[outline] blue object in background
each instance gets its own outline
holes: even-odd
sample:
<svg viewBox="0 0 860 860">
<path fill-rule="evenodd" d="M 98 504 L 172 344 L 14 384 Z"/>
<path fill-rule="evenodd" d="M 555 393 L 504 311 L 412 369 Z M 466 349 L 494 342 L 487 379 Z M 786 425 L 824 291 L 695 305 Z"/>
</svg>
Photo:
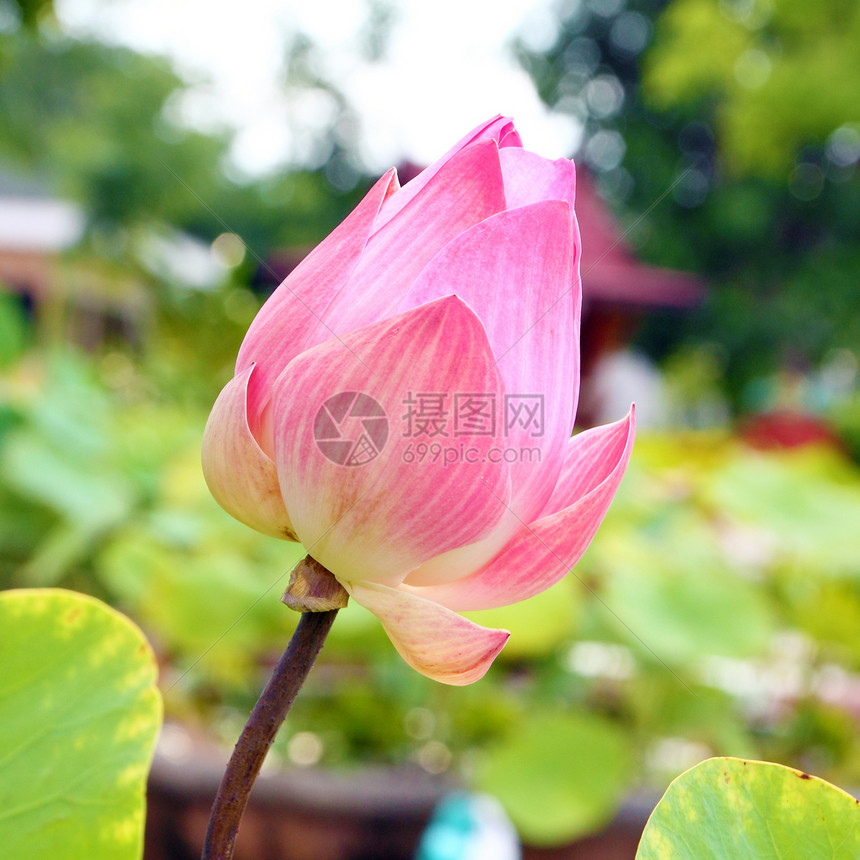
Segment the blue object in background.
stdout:
<svg viewBox="0 0 860 860">
<path fill-rule="evenodd" d="M 415 860 L 520 860 L 521 854 L 517 834 L 500 804 L 492 797 L 459 792 L 447 796 L 437 806 L 419 845 Z"/>
</svg>

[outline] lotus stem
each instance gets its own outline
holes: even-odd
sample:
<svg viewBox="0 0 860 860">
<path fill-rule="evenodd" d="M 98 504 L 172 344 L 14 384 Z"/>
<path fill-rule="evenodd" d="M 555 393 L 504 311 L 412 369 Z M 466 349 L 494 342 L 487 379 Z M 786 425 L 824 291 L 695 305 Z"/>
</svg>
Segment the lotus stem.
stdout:
<svg viewBox="0 0 860 860">
<path fill-rule="evenodd" d="M 327 611 L 303 613 L 291 640 L 254 708 L 237 742 L 228 764 L 212 808 L 201 860 L 231 860 L 238 829 L 252 788 L 267 753 L 297 694 L 308 675 L 322 647 L 339 609 Z"/>
</svg>

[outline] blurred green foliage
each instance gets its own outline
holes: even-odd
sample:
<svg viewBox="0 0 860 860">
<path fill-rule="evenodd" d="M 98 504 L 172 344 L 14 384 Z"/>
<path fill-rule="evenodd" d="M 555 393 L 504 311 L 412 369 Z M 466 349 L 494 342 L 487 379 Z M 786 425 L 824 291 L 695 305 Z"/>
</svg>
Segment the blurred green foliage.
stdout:
<svg viewBox="0 0 860 860">
<path fill-rule="evenodd" d="M 14 29 L 20 26 L 32 30 L 36 28 L 40 17 L 53 11 L 53 0 L 4 0 L 0 6 L 0 12 L 3 16 L 6 30 Z"/>
<path fill-rule="evenodd" d="M 827 0 L 812 7 L 798 0 L 634 0 L 622 4 L 581 1 L 560 8 L 558 37 L 549 49 L 534 50 L 520 43 L 517 52 L 547 105 L 582 122 L 585 134 L 575 160 L 595 172 L 601 189 L 630 231 L 627 237 L 646 260 L 705 275 L 711 287 L 710 302 L 683 321 L 654 317 L 640 330 L 639 344 L 659 359 L 683 345 L 705 342 L 713 347 L 735 408 L 747 408 L 744 393 L 752 381 L 783 366 L 816 366 L 841 348 L 856 351 L 860 338 L 860 292 L 856 287 L 860 253 L 856 238 L 860 233 L 860 141 L 858 81 L 860 74 L 860 11 L 850 0 Z"/>
<path fill-rule="evenodd" d="M 730 169 L 784 181 L 791 173 L 804 146 L 824 143 L 845 123 L 860 116 L 860 24 L 860 7 L 849 0 L 828 0 L 811 5 L 801 0 L 734 0 L 675 0 L 658 19 L 654 47 L 646 59 L 643 86 L 649 101 L 662 110 L 691 105 L 714 115 L 721 148 Z M 846 134 L 860 146 L 859 128 Z"/>
<path fill-rule="evenodd" d="M 510 643 L 482 684 L 455 690 L 432 683 L 404 665 L 371 615 L 355 605 L 341 612 L 319 664 L 275 745 L 276 754 L 293 765 L 410 761 L 434 774 L 452 769 L 502 798 L 520 829 L 538 844 L 569 839 L 605 822 L 629 790 L 658 785 L 708 754 L 728 754 L 782 759 L 847 785 L 860 782 L 856 736 L 860 607 L 860 476 L 855 465 L 830 449 L 780 455 L 755 452 L 722 434 L 676 434 L 641 439 L 621 492 L 591 549 L 572 576 L 524 604 L 473 615 L 478 621 L 511 629 Z M 200 292 L 161 282 L 125 260 L 129 238 L 141 225 L 171 225 L 207 239 L 235 230 L 262 259 L 271 247 L 312 244 L 343 216 L 361 189 L 336 190 L 329 179 L 349 153 L 330 140 L 322 166 L 241 183 L 226 177 L 227 137 L 192 132 L 174 120 L 180 81 L 160 60 L 43 33 L 36 4 L 22 4 L 22 28 L 0 35 L 0 155 L 5 165 L 38 178 L 85 206 L 90 231 L 79 258 L 110 263 L 117 277 L 140 277 L 153 303 L 137 344 L 110 342 L 92 354 L 34 348 L 20 306 L 0 296 L 0 588 L 61 584 L 104 598 L 136 618 L 156 645 L 169 718 L 200 724 L 231 744 L 297 619 L 277 599 L 302 548 L 259 536 L 226 516 L 209 496 L 198 464 L 203 424 L 260 301 L 248 285 L 253 258 L 218 288 Z M 557 42 L 546 52 L 520 52 L 547 102 L 584 120 L 582 157 L 632 230 L 630 238 L 647 259 L 708 274 L 714 287 L 709 308 L 673 330 L 652 322 L 640 337 L 656 356 L 675 348 L 675 387 L 687 403 L 726 374 L 737 406 L 746 386 L 797 353 L 813 363 L 860 342 L 858 174 L 845 160 L 851 149 L 841 94 L 806 116 L 781 90 L 770 93 L 768 132 L 737 143 L 730 130 L 760 98 L 727 78 L 750 47 L 768 52 L 775 81 L 812 50 L 837 13 L 856 23 L 857 13 L 828 0 L 808 31 L 796 24 L 786 1 L 760 29 L 724 12 L 758 8 L 757 4 L 677 1 L 661 19 L 662 0 L 569 4 Z M 289 67 L 295 80 L 316 87 L 310 45 L 296 44 Z M 860 450 L 860 399 L 840 405 L 834 416 Z M 723 15 L 704 51 L 695 43 L 699 16 Z M 832 69 L 835 88 L 856 54 L 848 40 Z M 651 76 L 643 80 L 640 58 L 657 26 Z M 665 194 L 643 224 L 634 219 Z M 771 52 L 774 39 L 785 39 L 786 51 Z"/>
<path fill-rule="evenodd" d="M 22 354 L 28 339 L 29 332 L 26 320 L 18 302 L 8 292 L 0 291 L 0 370 L 13 364 Z"/>
<path fill-rule="evenodd" d="M 85 207 L 90 240 L 99 254 L 123 259 L 128 230 L 147 224 L 167 225 L 209 240 L 228 230 L 239 234 L 252 253 L 251 266 L 262 264 L 272 248 L 299 247 L 316 243 L 350 211 L 362 189 L 362 177 L 353 170 L 347 183 L 340 168 L 337 187 L 326 178 L 345 161 L 335 133 L 317 142 L 319 165 L 309 169 L 296 165 L 262 178 L 238 177 L 229 164 L 230 135 L 226 131 L 201 133 L 182 120 L 181 98 L 185 85 L 165 60 L 113 46 L 71 38 L 57 31 L 56 23 L 40 27 L 20 27 L 0 36 L 0 168 L 35 181 Z M 328 86 L 321 80 L 300 80 L 307 89 Z M 299 58 L 303 51 L 301 43 L 293 48 Z"/>
<path fill-rule="evenodd" d="M 338 767 L 409 760 L 433 773 L 454 769 L 500 797 L 529 841 L 546 844 L 575 837 L 605 822 L 632 788 L 659 785 L 706 755 L 727 754 L 782 760 L 847 785 L 860 780 L 852 693 L 860 679 L 856 631 L 860 613 L 860 473 L 835 450 L 808 449 L 794 454 L 759 453 L 721 434 L 676 434 L 643 438 L 608 518 L 576 572 L 551 590 L 514 607 L 473 614 L 478 620 L 511 628 L 512 640 L 481 685 L 449 689 L 421 677 L 400 661 L 375 618 L 356 605 L 341 612 L 321 659 L 274 747 L 285 763 L 319 762 Z M 2 587 L 62 584 L 106 598 L 141 624 L 157 648 L 169 718 L 203 726 L 230 744 L 297 620 L 277 599 L 302 548 L 262 537 L 223 514 L 208 494 L 199 466 L 199 439 L 217 379 L 192 382 L 192 393 L 175 384 L 155 385 L 148 355 L 45 356 L 30 352 L 5 371 L 0 388 L 0 548 Z M 193 345 L 167 333 L 184 330 L 184 314 L 165 314 L 157 363 L 202 372 L 181 358 Z M 219 292 L 198 296 L 196 313 L 217 328 L 227 299 Z M 544 802 L 539 786 L 551 786 L 564 803 Z"/>
<path fill-rule="evenodd" d="M 203 134 L 170 129 L 160 114 L 167 100 L 181 82 L 165 63 L 125 50 L 60 38 L 50 43 L 36 36 L 22 35 L 7 43 L 0 95 L 0 139 L 4 158 L 55 185 L 61 193 L 86 203 L 94 222 L 120 222 L 148 217 L 190 226 L 208 214 L 178 181 L 165 182 L 169 170 L 177 172 L 192 188 L 213 186 L 214 171 L 224 151 L 224 142 Z"/>
</svg>

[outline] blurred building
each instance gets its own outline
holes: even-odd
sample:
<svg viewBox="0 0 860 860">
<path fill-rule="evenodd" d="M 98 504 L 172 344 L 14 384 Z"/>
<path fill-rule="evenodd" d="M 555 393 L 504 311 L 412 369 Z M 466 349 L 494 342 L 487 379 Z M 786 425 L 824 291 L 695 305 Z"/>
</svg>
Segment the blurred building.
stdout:
<svg viewBox="0 0 860 860">
<path fill-rule="evenodd" d="M 0 287 L 16 296 L 43 342 L 71 342 L 87 348 L 94 348 L 113 337 L 133 340 L 144 297 L 140 290 L 127 280 L 111 279 L 91 265 L 86 266 L 75 263 L 71 253 L 83 239 L 86 223 L 83 211 L 76 204 L 54 197 L 36 182 L 21 179 L 0 171 Z"/>
<path fill-rule="evenodd" d="M 0 283 L 17 294 L 28 311 L 34 312 L 35 308 L 47 301 L 58 278 L 57 261 L 59 255 L 79 242 L 83 235 L 84 219 L 77 206 L 50 196 L 37 184 L 19 179 L 0 171 Z"/>
<path fill-rule="evenodd" d="M 581 272 L 583 296 L 581 347 L 583 375 L 578 424 L 585 426 L 617 419 L 636 401 L 640 426 L 656 426 L 667 412 L 661 376 L 655 366 L 643 355 L 632 351 L 630 345 L 638 327 L 648 315 L 686 312 L 701 304 L 707 294 L 703 282 L 690 274 L 646 264 L 638 260 L 618 221 L 598 192 L 593 177 L 581 166 L 577 172 L 576 211 L 582 242 Z"/>
<path fill-rule="evenodd" d="M 0 170 L 0 288 L 16 296 L 42 343 L 72 343 L 90 350 L 115 342 L 134 344 L 141 339 L 154 309 L 153 284 L 166 284 L 188 289 L 211 289 L 224 278 L 226 268 L 214 259 L 209 244 L 169 228 L 143 227 L 132 234 L 119 228 L 97 248 L 83 247 L 87 220 L 80 206 L 52 195 L 36 182 L 22 180 Z"/>
</svg>

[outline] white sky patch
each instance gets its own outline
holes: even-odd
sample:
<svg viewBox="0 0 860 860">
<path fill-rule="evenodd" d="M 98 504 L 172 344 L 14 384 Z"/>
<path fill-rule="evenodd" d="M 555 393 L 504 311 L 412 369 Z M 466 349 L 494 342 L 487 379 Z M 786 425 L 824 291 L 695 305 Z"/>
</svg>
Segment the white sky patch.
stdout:
<svg viewBox="0 0 860 860">
<path fill-rule="evenodd" d="M 209 0 L 57 0 L 56 11 L 65 29 L 77 35 L 90 34 L 146 52 L 166 54 L 193 87 L 171 108 L 183 121 L 205 130 L 225 127 L 238 130 L 232 155 L 241 170 L 255 175 L 309 157 L 308 147 L 316 129 L 331 121 L 332 107 L 323 96 L 285 91 L 281 84 L 288 45 L 297 31 L 303 31 L 320 48 L 324 75 L 342 90 L 361 120 L 357 153 L 371 170 L 378 173 L 404 159 L 428 164 L 474 126 L 498 112 L 514 117 L 527 147 L 553 158 L 572 154 L 582 131 L 570 117 L 550 114 L 541 103 L 527 74 L 517 65 L 509 44 L 519 34 L 537 47 L 551 45 L 557 23 L 548 0 L 395 0 L 387 52 L 378 63 L 362 58 L 360 35 L 367 28 L 369 5 L 355 0 L 245 0 L 240 4 L 214 4 Z"/>
</svg>

